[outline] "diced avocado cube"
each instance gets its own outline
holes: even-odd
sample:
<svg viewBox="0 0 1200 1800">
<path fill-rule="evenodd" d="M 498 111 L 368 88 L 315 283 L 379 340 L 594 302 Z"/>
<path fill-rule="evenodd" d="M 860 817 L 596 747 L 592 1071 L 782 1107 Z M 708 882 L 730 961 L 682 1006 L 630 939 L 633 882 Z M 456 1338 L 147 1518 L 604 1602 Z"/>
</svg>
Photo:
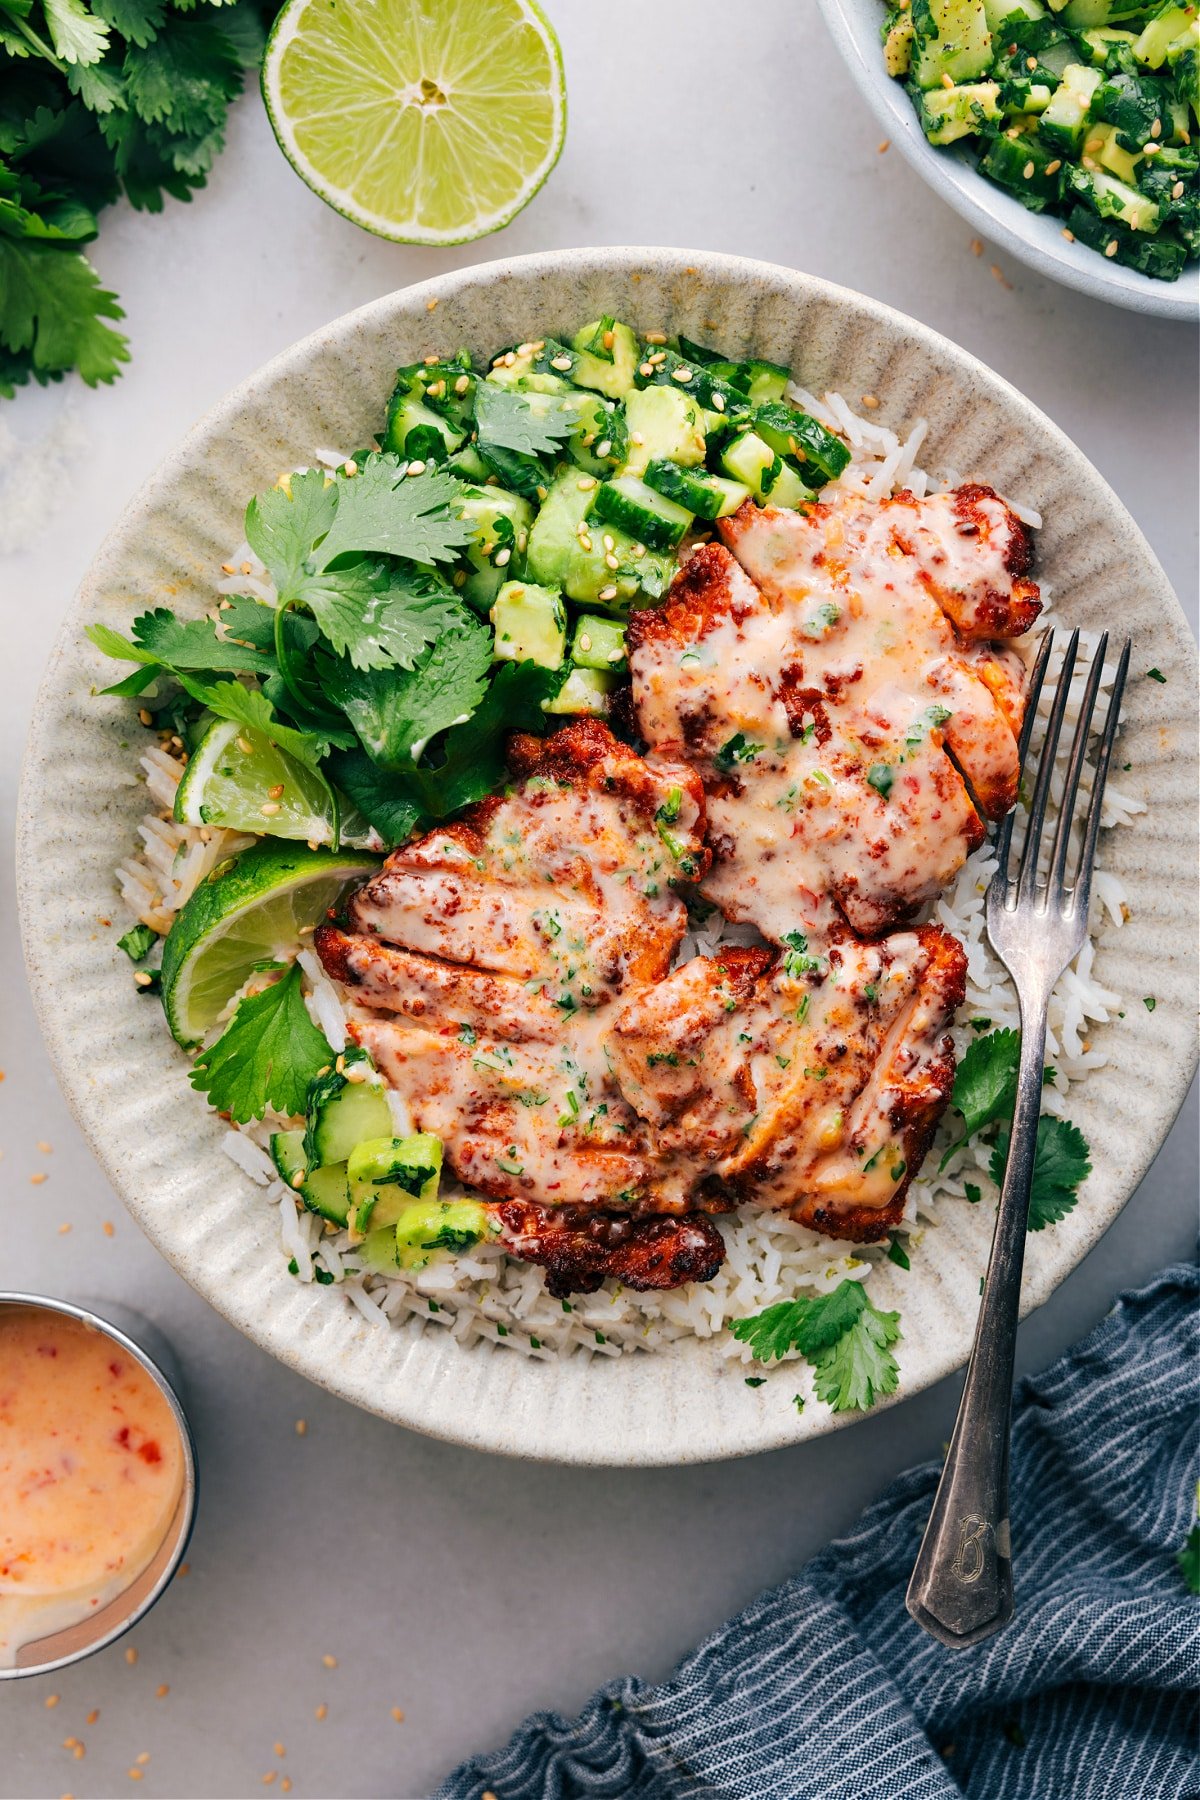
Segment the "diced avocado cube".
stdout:
<svg viewBox="0 0 1200 1800">
<path fill-rule="evenodd" d="M 599 615 L 585 613 L 579 615 L 576 621 L 571 648 L 572 663 L 578 668 L 619 672 L 626 667 L 626 628 L 622 623 Z"/>
<path fill-rule="evenodd" d="M 563 663 L 566 639 L 566 616 L 559 590 L 526 582 L 506 581 L 501 587 L 490 611 L 494 632 L 494 655 L 497 660 L 532 661 L 545 668 L 556 669 Z"/>
<path fill-rule="evenodd" d="M 1001 119 L 1000 86 L 992 80 L 913 94 L 924 135 L 931 144 L 943 145 L 980 132 L 986 124 Z"/>
<path fill-rule="evenodd" d="M 573 470 L 564 470 L 555 479 L 533 522 L 529 535 L 526 556 L 526 573 L 531 579 L 549 586 L 565 587 L 565 578 L 572 551 L 577 548 L 579 531 L 584 521 L 595 485 L 594 477 L 580 476 Z"/>
<path fill-rule="evenodd" d="M 642 475 L 651 460 L 663 458 L 688 467 L 704 463 L 706 450 L 703 413 L 697 402 L 677 388 L 655 385 L 630 391 L 625 403 L 625 415 L 629 443 L 621 473 Z"/>
<path fill-rule="evenodd" d="M 813 501 L 814 494 L 804 483 L 792 465 L 776 452 L 754 430 L 741 433 L 722 449 L 720 456 L 721 465 L 726 474 L 748 487 L 759 504 L 798 509 Z"/>
<path fill-rule="evenodd" d="M 586 517 L 599 484 L 590 476 L 580 476 L 574 468 L 559 473 L 530 530 L 526 563 L 527 576 L 544 585 L 560 588 L 570 600 L 589 605 L 604 605 L 618 610 L 627 607 L 642 594 L 652 598 L 664 592 L 674 569 L 673 557 L 656 553 L 618 528 L 589 523 Z"/>
<path fill-rule="evenodd" d="M 553 715 L 588 715 L 602 717 L 607 715 L 611 706 L 611 696 L 621 683 L 617 674 L 585 667 L 575 667 L 554 697 L 542 703 L 543 711 Z"/>
<path fill-rule="evenodd" d="M 505 388 L 550 394 L 564 394 L 571 391 L 572 384 L 569 378 L 561 373 L 535 364 L 539 362 L 538 353 L 530 343 L 501 354 L 494 362 L 486 377 L 488 383 Z"/>
<path fill-rule="evenodd" d="M 463 489 L 459 504 L 461 515 L 476 526 L 476 536 L 464 553 L 467 579 L 462 589 L 464 597 L 480 611 L 488 610 L 505 579 L 523 573 L 530 529 L 534 518 L 534 508 L 528 500 L 499 486 L 471 487 Z"/>
<path fill-rule="evenodd" d="M 912 74 L 917 86 L 926 90 L 940 85 L 944 75 L 956 84 L 977 80 L 988 71 L 992 55 L 992 42 L 983 0 L 913 0 L 914 48 Z"/>
<path fill-rule="evenodd" d="M 1062 82 L 1042 114 L 1039 128 L 1046 141 L 1061 149 L 1074 150 L 1082 139 L 1089 109 L 1103 78 L 1100 70 L 1071 62 L 1064 70 Z"/>
<path fill-rule="evenodd" d="M 460 1253 L 471 1248 L 489 1233 L 489 1218 L 486 1208 L 477 1202 L 466 1200 L 443 1202 L 433 1200 L 408 1205 L 396 1221 L 393 1235 L 400 1266 L 409 1268 L 423 1266 L 435 1252 Z"/>
<path fill-rule="evenodd" d="M 1086 140 L 1087 152 L 1101 167 L 1128 184 L 1133 185 L 1137 183 L 1139 158 L 1123 147 L 1119 141 L 1118 128 L 1112 124 L 1092 124 Z"/>
<path fill-rule="evenodd" d="M 350 1229 L 361 1238 L 368 1230 L 393 1225 L 413 1200 L 436 1201 L 442 1165 L 442 1141 L 429 1134 L 418 1134 L 406 1138 L 382 1137 L 361 1142 L 350 1155 L 347 1170 L 351 1202 Z"/>
</svg>

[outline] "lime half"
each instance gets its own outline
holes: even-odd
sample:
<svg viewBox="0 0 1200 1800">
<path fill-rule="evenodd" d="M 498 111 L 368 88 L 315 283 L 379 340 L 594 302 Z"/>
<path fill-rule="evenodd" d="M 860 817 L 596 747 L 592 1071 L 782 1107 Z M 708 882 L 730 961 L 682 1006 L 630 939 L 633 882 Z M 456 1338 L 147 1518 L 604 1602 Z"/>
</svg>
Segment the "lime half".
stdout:
<svg viewBox="0 0 1200 1800">
<path fill-rule="evenodd" d="M 177 821 L 194 826 L 206 825 L 322 844 L 334 842 L 334 821 L 330 790 L 319 775 L 276 747 L 261 733 L 229 721 L 217 721 L 210 727 L 192 755 L 176 792 L 174 812 Z"/>
<path fill-rule="evenodd" d="M 263 840 L 220 866 L 198 888 L 185 905 L 164 943 L 160 991 L 171 1032 L 182 1045 L 198 1042 L 259 962 L 292 958 L 301 942 L 301 928 L 316 926 L 349 885 L 378 869 L 380 859 L 358 853 L 313 852 L 284 842 Z"/>
<path fill-rule="evenodd" d="M 477 238 L 504 226 L 539 190 L 560 154 L 565 133 L 566 99 L 561 53 L 553 28 L 532 0 L 291 0 L 273 26 L 263 66 L 263 96 L 280 147 L 305 182 L 337 211 L 381 237 L 440 246 Z"/>
</svg>

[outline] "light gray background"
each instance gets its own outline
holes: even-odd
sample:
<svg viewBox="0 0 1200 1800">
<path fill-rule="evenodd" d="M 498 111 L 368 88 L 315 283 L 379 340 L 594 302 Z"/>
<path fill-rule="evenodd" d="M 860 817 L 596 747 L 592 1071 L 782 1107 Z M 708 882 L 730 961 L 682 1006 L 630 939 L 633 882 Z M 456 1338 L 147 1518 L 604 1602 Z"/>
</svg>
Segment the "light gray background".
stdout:
<svg viewBox="0 0 1200 1800">
<path fill-rule="evenodd" d="M 296 1796 L 422 1796 L 460 1756 L 497 1742 L 533 1707 L 576 1708 L 595 1685 L 628 1669 L 655 1678 L 731 1611 L 843 1530 L 901 1467 L 935 1454 L 950 1431 L 956 1381 L 811 1446 L 706 1469 L 620 1473 L 530 1466 L 447 1447 L 365 1417 L 277 1367 L 204 1306 L 143 1241 L 85 1152 L 41 1048 L 23 982 L 8 867 L 4 868 L 0 1040 L 0 1284 L 126 1300 L 170 1332 L 188 1369 L 204 1482 L 190 1571 L 135 1634 L 136 1666 L 119 1646 L 70 1674 L 0 1688 L 0 1795 L 236 1796 L 261 1793 L 268 1770 L 290 1774 Z M 4 832 L 10 840 L 19 753 L 41 669 L 71 591 L 123 503 L 206 406 L 272 354 L 342 311 L 410 282 L 471 261 L 564 245 L 660 242 L 741 252 L 800 267 L 884 299 L 964 344 L 1037 401 L 1092 457 L 1149 535 L 1195 624 L 1196 344 L 1193 332 L 1084 301 L 995 256 L 972 254 L 969 231 L 895 155 L 877 153 L 878 133 L 810 7 L 790 1 L 612 0 L 604 8 L 547 0 L 563 41 L 572 109 L 566 150 L 546 190 L 508 231 L 446 254 L 384 245 L 335 216 L 299 183 L 276 150 L 255 95 L 242 100 L 210 189 L 157 219 L 119 208 L 107 216 L 93 260 L 125 303 L 136 360 L 115 388 L 92 394 L 72 385 L 0 406 L 0 458 L 19 475 L 19 444 L 58 430 L 68 448 L 57 508 L 33 550 L 0 559 Z M 1100 1318 L 1115 1292 L 1194 1248 L 1196 1223 L 1195 1095 L 1149 1177 L 1097 1250 L 1021 1333 L 1021 1367 L 1042 1366 Z M 137 1786 L 126 1773 L 143 1750 L 152 1753 Z M 71 1735 L 87 1744 L 82 1762 L 61 1745 Z"/>
</svg>

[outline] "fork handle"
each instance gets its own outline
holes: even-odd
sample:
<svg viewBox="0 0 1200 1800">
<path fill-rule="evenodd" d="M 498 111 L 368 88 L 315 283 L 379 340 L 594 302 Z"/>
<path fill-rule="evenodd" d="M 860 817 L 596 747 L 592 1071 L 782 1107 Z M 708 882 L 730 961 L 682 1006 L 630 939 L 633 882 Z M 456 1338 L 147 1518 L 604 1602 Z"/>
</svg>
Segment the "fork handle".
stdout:
<svg viewBox="0 0 1200 1800">
<path fill-rule="evenodd" d="M 1008 1490 L 1011 1398 L 1024 1250 L 1042 1092 L 1048 993 L 1022 1006 L 1022 1040 L 1011 1138 L 975 1338 L 953 1435 L 906 1597 L 908 1612 L 927 1631 L 949 1647 L 966 1647 L 994 1633 L 1013 1617 L 1013 1596 Z"/>
</svg>

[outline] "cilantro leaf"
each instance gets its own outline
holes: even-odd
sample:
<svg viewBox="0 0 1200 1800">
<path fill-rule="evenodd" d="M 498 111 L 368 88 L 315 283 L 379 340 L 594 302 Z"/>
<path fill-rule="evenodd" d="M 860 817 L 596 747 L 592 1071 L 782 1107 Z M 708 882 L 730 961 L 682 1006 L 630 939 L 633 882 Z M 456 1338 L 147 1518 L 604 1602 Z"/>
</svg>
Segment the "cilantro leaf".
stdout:
<svg viewBox="0 0 1200 1800">
<path fill-rule="evenodd" d="M 940 1167 L 944 1169 L 957 1151 L 979 1130 L 996 1119 L 1010 1116 L 1015 1100 L 1020 1050 L 1020 1033 L 1012 1028 L 1004 1028 L 989 1033 L 971 1043 L 958 1065 L 952 1095 L 952 1105 L 963 1115 L 964 1133 L 944 1154 Z"/>
<path fill-rule="evenodd" d="M 557 455 L 563 439 L 569 435 L 578 422 L 576 414 L 550 395 L 529 396 L 483 381 L 477 384 L 475 395 L 475 419 L 480 445 L 530 455 Z"/>
<path fill-rule="evenodd" d="M 255 650 L 273 652 L 275 642 L 275 608 L 251 596 L 234 594 L 222 603 L 220 619 L 228 640 L 251 645 Z"/>
<path fill-rule="evenodd" d="M 127 340 L 102 321 L 124 317 L 114 295 L 102 288 L 94 270 L 80 253 L 52 243 L 0 236 L 0 345 L 15 353 L 28 352 L 33 373 L 43 379 L 74 367 L 88 386 L 115 380 L 121 364 L 129 360 Z"/>
<path fill-rule="evenodd" d="M 1188 1590 L 1194 1595 L 1200 1595 L 1200 1523 L 1193 1525 L 1183 1548 L 1176 1553 L 1176 1560 Z"/>
<path fill-rule="evenodd" d="M 213 622 L 207 619 L 183 621 L 165 607 L 141 615 L 133 621 L 132 632 L 134 645 L 170 670 L 262 672 L 266 661 L 262 651 L 218 636 Z"/>
<path fill-rule="evenodd" d="M 1088 1144 L 1079 1129 L 1071 1122 L 1046 1114 L 1039 1117 L 1028 1220 L 1029 1230 L 1039 1230 L 1064 1218 L 1077 1204 L 1079 1186 L 1091 1171 Z M 998 1137 L 989 1162 L 989 1173 L 998 1187 L 1002 1184 L 1006 1165 L 1010 1134 L 1006 1129 Z"/>
<path fill-rule="evenodd" d="M 461 484 L 443 471 L 431 471 L 419 476 L 403 477 L 401 458 L 388 454 L 368 455 L 355 477 L 337 476 L 335 483 L 337 502 L 333 523 L 321 547 L 324 568 L 346 553 L 387 554 L 426 564 L 450 561 L 475 536 L 475 526 L 451 509 L 461 494 Z"/>
<path fill-rule="evenodd" d="M 164 22 L 166 8 L 162 0 L 92 0 L 92 10 L 131 44 L 142 47 L 153 41 Z"/>
<path fill-rule="evenodd" d="M 334 754 L 330 762 L 330 771 L 334 780 L 390 849 L 406 842 L 422 822 L 422 811 L 402 778 L 381 768 L 360 748 Z"/>
<path fill-rule="evenodd" d="M 206 683 L 188 672 L 173 670 L 176 677 L 192 698 L 199 701 L 219 718 L 233 721 L 260 732 L 280 748 L 314 771 L 328 748 L 328 741 L 320 733 L 301 730 L 284 724 L 279 720 L 271 703 L 261 690 L 244 686 L 235 679 L 218 679 Z"/>
<path fill-rule="evenodd" d="M 109 28 L 102 19 L 94 17 L 80 0 L 42 0 L 42 8 L 53 45 L 58 56 L 64 63 L 90 65 L 100 61 L 109 45 Z"/>
<path fill-rule="evenodd" d="M 118 946 L 133 962 L 140 962 L 145 958 L 158 940 L 158 934 L 149 926 L 139 923 L 132 927 L 121 937 L 117 940 Z"/>
<path fill-rule="evenodd" d="M 492 661 L 492 637 L 485 627 L 462 607 L 456 619 L 410 670 L 355 670 L 347 659 L 320 658 L 321 681 L 328 698 L 347 715 L 368 755 L 385 770 L 411 770 L 431 736 L 468 719 L 482 700 Z"/>
<path fill-rule="evenodd" d="M 250 500 L 245 514 L 246 540 L 267 567 L 276 586 L 280 602 L 299 598 L 307 575 L 306 564 L 331 527 L 338 504 L 336 487 L 319 468 L 291 476 L 288 488 L 276 487 Z"/>
<path fill-rule="evenodd" d="M 242 999 L 220 1037 L 196 1059 L 189 1076 L 192 1086 L 207 1093 L 210 1105 L 240 1124 L 262 1117 L 268 1106 L 291 1117 L 303 1113 L 309 1083 L 321 1068 L 334 1060 L 334 1052 L 321 1031 L 311 1023 L 301 992 L 299 964 L 293 964 L 285 975 L 259 993 Z"/>
<path fill-rule="evenodd" d="M 767 1308 L 763 1312 L 735 1322 L 731 1327 L 734 1337 L 749 1344 L 756 1359 L 765 1362 L 798 1349 L 814 1367 L 817 1395 L 836 1411 L 867 1409 L 878 1395 L 894 1392 L 898 1382 L 898 1367 L 890 1349 L 900 1336 L 899 1314 L 875 1309 L 862 1284 L 847 1277 L 829 1294 L 799 1297 Z"/>
<path fill-rule="evenodd" d="M 443 740 L 441 759 L 434 765 L 420 763 L 403 777 L 428 818 L 440 818 L 493 792 L 505 774 L 504 750 L 509 733 L 516 731 L 541 733 L 547 724 L 542 702 L 554 696 L 564 679 L 565 671 L 548 670 L 530 661 L 502 664 L 471 719 L 450 729 Z"/>
<path fill-rule="evenodd" d="M 336 572 L 336 584 L 321 594 L 310 591 L 305 598 L 323 635 L 338 654 L 347 656 L 356 669 L 395 668 L 410 670 L 418 659 L 442 633 L 453 628 L 463 611 L 448 589 L 427 579 L 379 571 L 350 587 L 345 580 L 370 567 L 363 563 L 356 568 Z"/>
</svg>

